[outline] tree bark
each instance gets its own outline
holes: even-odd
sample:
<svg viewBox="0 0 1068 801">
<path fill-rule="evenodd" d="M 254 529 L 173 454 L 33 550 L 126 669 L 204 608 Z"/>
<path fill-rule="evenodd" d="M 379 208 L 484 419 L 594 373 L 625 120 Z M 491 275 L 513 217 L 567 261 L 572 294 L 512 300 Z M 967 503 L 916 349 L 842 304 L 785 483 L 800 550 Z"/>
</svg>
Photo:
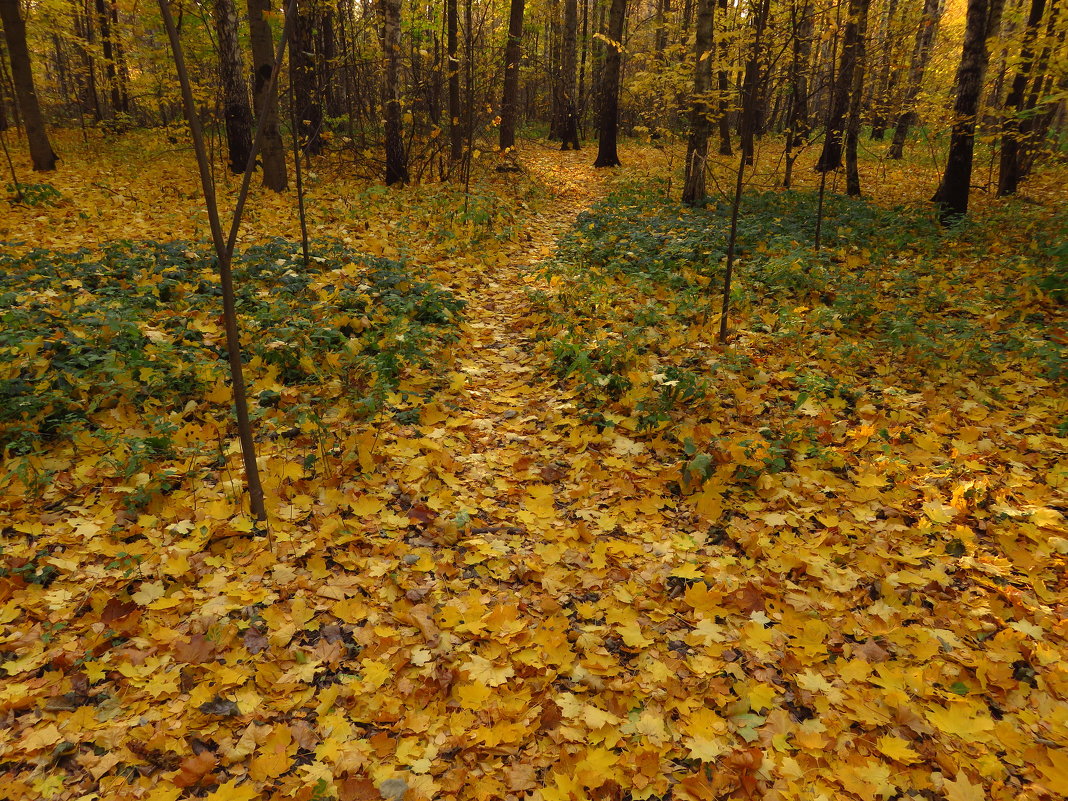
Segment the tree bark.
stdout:
<svg viewBox="0 0 1068 801">
<path fill-rule="evenodd" d="M 504 77 L 499 136 L 499 146 L 502 154 L 514 150 L 518 108 L 519 71 L 522 48 L 522 40 L 525 6 L 524 0 L 511 0 L 510 7 L 508 35 L 504 55 Z"/>
<path fill-rule="evenodd" d="M 762 97 L 760 92 L 761 84 L 761 62 L 763 54 L 754 45 L 745 66 L 742 89 L 742 98 L 743 110 L 740 116 L 739 139 L 745 165 L 749 166 L 753 164 L 755 156 L 755 138 L 761 114 Z M 753 19 L 754 41 L 760 42 L 770 11 L 770 0 L 756 0 L 755 13 Z"/>
<path fill-rule="evenodd" d="M 1015 193 L 1021 178 L 1020 145 L 1021 116 L 1026 109 L 1026 91 L 1034 63 L 1034 46 L 1042 16 L 1045 10 L 1045 0 L 1032 0 L 1023 38 L 1019 64 L 1008 96 L 1005 104 L 1007 113 L 1003 124 L 997 195 L 1003 196 Z M 1036 80 L 1042 81 L 1041 74 Z"/>
<path fill-rule="evenodd" d="M 120 112 L 126 113 L 118 80 L 112 36 L 111 13 L 110 4 L 105 0 L 95 0 L 95 7 L 100 34 L 104 63 L 105 76 L 110 94 L 113 113 Z"/>
<path fill-rule="evenodd" d="M 876 141 L 883 141 L 891 98 L 896 84 L 895 77 L 897 73 L 892 68 L 892 63 L 895 52 L 896 34 L 894 23 L 897 11 L 898 0 L 890 0 L 880 27 L 879 44 L 882 50 L 879 71 L 872 90 L 872 123 L 871 138 Z"/>
<path fill-rule="evenodd" d="M 714 0 L 699 0 L 696 23 L 694 89 L 682 197 L 682 202 L 694 207 L 704 200 L 706 193 L 706 170 L 711 108 L 709 103 L 714 55 L 713 29 L 714 25 Z"/>
<path fill-rule="evenodd" d="M 229 169 L 235 174 L 242 173 L 246 167 L 252 143 L 253 120 L 243 59 L 240 51 L 238 35 L 238 16 L 233 0 L 214 0 L 212 8 L 219 49 L 220 79 L 223 97 L 224 118 L 227 138 Z"/>
<path fill-rule="evenodd" d="M 859 24 L 867 10 L 868 0 L 849 0 L 848 16 L 843 35 L 843 49 L 835 79 L 830 113 L 822 151 L 816 167 L 818 172 L 828 172 L 842 167 L 843 139 L 846 116 L 850 107 L 850 101 L 861 44 Z"/>
<path fill-rule="evenodd" d="M 605 58 L 599 126 L 598 154 L 594 163 L 594 167 L 611 167 L 620 165 L 617 148 L 622 46 L 622 42 L 626 12 L 626 0 L 611 0 L 609 11 L 607 36 L 609 41 L 605 43 L 606 54 Z"/>
<path fill-rule="evenodd" d="M 783 186 L 788 189 L 791 185 L 793 164 L 797 157 L 797 151 L 803 144 L 809 132 L 808 89 L 808 73 L 811 56 L 811 47 L 813 27 L 813 15 L 808 0 L 798 9 L 797 0 L 793 0 L 791 7 L 792 50 L 790 72 L 790 89 L 791 93 L 789 115 L 787 124 L 784 181 Z"/>
<path fill-rule="evenodd" d="M 558 106 L 560 113 L 559 131 L 561 140 L 561 150 L 571 149 L 580 150 L 578 127 L 578 108 L 576 100 L 577 44 L 578 21 L 577 0 L 564 0 L 564 19 L 561 64 L 562 68 L 559 86 L 560 96 Z"/>
<path fill-rule="evenodd" d="M 387 185 L 409 182 L 409 175 L 403 137 L 402 112 L 400 93 L 400 33 L 401 11 L 400 0 L 380 0 L 379 7 L 382 22 L 381 35 L 384 65 L 383 84 L 383 96 L 385 127 L 385 181 Z"/>
<path fill-rule="evenodd" d="M 463 156 L 463 141 L 464 137 L 460 89 L 460 62 L 458 56 L 458 0 L 446 0 L 448 109 L 450 124 L 450 161 L 459 162 Z"/>
<path fill-rule="evenodd" d="M 730 87 L 727 70 L 727 66 L 730 53 L 730 44 L 724 36 L 720 46 L 719 62 L 720 63 L 717 76 L 719 96 L 718 103 L 718 125 L 720 142 L 718 151 L 720 155 L 729 156 L 733 154 L 731 143 L 728 97 Z M 719 0 L 719 8 L 721 15 L 721 20 L 725 21 L 728 9 L 728 0 Z"/>
<path fill-rule="evenodd" d="M 954 120 L 947 162 L 940 185 L 932 199 L 939 209 L 939 216 L 943 224 L 948 224 L 967 214 L 974 152 L 974 136 L 979 104 L 988 58 L 987 38 L 1000 22 L 1003 0 L 968 0 L 965 34 L 960 64 L 956 78 L 957 93 L 954 108 Z"/>
<path fill-rule="evenodd" d="M 33 80 L 30 53 L 27 45 L 25 21 L 22 17 L 18 0 L 0 0 L 0 19 L 3 25 L 15 94 L 22 113 L 33 169 L 38 172 L 55 170 L 57 157 L 50 143 Z"/>
<path fill-rule="evenodd" d="M 847 195 L 856 197 L 861 195 L 861 190 L 857 150 L 861 123 L 861 113 L 867 55 L 866 37 L 869 1 L 864 0 L 858 25 L 858 40 L 853 82 L 851 89 L 849 118 L 846 131 L 846 173 Z"/>
<path fill-rule="evenodd" d="M 277 91 L 271 91 L 270 77 L 274 67 L 274 58 L 272 32 L 266 15 L 271 11 L 271 0 L 247 0 L 249 18 L 251 46 L 254 64 L 254 99 L 256 114 L 266 116 L 261 156 L 264 186 L 278 192 L 286 191 L 288 184 L 287 168 L 284 149 L 278 124 L 277 105 Z"/>
<path fill-rule="evenodd" d="M 916 35 L 901 112 L 897 119 L 891 144 L 886 156 L 891 159 L 902 159 L 903 149 L 910 127 L 916 123 L 917 115 L 914 105 L 922 87 L 923 78 L 933 51 L 943 7 L 943 0 L 924 0 L 924 5 Z"/>
<path fill-rule="evenodd" d="M 298 130 L 297 134 L 301 143 L 301 152 L 306 155 L 316 155 L 321 152 L 322 108 L 316 65 L 315 28 L 314 8 L 307 4 L 298 4 L 297 15 L 294 21 L 292 46 L 290 52 L 290 66 L 295 98 Z"/>
</svg>

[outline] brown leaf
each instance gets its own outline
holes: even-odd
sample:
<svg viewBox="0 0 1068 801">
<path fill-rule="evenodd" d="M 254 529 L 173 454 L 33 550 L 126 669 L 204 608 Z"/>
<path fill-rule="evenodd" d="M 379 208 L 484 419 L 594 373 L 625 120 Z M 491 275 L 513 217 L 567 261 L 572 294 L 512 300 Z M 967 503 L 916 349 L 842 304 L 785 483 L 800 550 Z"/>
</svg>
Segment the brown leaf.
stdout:
<svg viewBox="0 0 1068 801">
<path fill-rule="evenodd" d="M 520 792 L 531 789 L 536 785 L 536 773 L 533 765 L 524 763 L 522 764 L 511 765 L 504 769 L 505 780 L 507 788 L 514 792 Z"/>
<path fill-rule="evenodd" d="M 269 645 L 268 638 L 260 629 L 254 627 L 247 629 L 243 636 L 243 640 L 246 648 L 250 654 L 257 654 L 267 649 Z"/>
<path fill-rule="evenodd" d="M 190 787 L 198 784 L 216 767 L 217 759 L 216 754 L 208 749 L 198 754 L 189 756 L 183 759 L 179 766 L 178 773 L 172 781 L 178 787 Z"/>
<path fill-rule="evenodd" d="M 215 657 L 216 644 L 202 634 L 194 634 L 187 640 L 181 640 L 174 643 L 175 661 L 191 664 L 198 664 L 213 661 Z"/>
<path fill-rule="evenodd" d="M 336 784 L 339 801 L 374 801 L 382 796 L 371 779 L 364 777 L 344 777 Z"/>
</svg>

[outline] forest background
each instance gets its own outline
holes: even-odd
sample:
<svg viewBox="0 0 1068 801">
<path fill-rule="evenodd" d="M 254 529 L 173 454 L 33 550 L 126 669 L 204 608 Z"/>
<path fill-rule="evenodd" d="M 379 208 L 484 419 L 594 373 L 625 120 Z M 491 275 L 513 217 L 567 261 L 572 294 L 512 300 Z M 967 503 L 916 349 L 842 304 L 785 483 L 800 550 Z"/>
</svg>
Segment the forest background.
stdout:
<svg viewBox="0 0 1068 801">
<path fill-rule="evenodd" d="M 1 0 L 0 127 L 6 190 L 0 222 L 0 794 L 13 799 L 560 799 L 1058 799 L 1068 785 L 1068 545 L 1066 536 L 1068 215 L 1065 210 L 1066 13 L 1060 0 L 688 0 L 485 0 L 149 3 L 126 0 Z"/>
</svg>

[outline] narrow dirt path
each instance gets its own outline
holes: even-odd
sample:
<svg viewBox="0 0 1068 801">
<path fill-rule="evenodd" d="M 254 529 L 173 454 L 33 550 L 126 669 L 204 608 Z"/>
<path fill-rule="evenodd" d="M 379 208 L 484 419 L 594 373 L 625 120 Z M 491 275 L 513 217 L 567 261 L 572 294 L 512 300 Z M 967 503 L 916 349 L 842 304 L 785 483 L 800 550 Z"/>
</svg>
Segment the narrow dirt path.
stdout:
<svg viewBox="0 0 1068 801">
<path fill-rule="evenodd" d="M 671 504 L 657 492 L 664 471 L 646 445 L 610 430 L 602 431 L 581 422 L 580 397 L 549 373 L 548 355 L 540 352 L 532 319 L 530 268 L 549 255 L 580 213 L 608 190 L 608 176 L 589 166 L 589 153 L 553 153 L 535 160 L 531 168 L 541 170 L 556 199 L 534 215 L 508 259 L 485 267 L 481 274 L 460 279 L 468 286 L 465 337 L 457 348 L 463 384 L 436 397 L 443 418 L 425 420 L 447 429 L 448 435 L 437 434 L 456 465 L 450 477 L 438 472 L 437 478 L 451 484 L 453 508 L 480 516 L 484 534 L 509 540 L 509 548 L 530 548 L 522 539 L 532 533 L 567 539 L 588 539 L 590 531 L 621 533 L 629 528 L 656 540 L 660 519 L 656 511 Z M 428 494 L 437 482 L 431 477 Z"/>
</svg>

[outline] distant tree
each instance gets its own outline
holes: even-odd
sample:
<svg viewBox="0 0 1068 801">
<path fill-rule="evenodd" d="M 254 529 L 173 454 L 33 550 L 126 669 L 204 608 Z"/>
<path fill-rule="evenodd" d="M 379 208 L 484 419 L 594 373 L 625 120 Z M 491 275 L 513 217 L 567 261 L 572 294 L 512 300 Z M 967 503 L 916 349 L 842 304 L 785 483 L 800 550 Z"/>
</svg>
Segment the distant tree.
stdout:
<svg viewBox="0 0 1068 801">
<path fill-rule="evenodd" d="M 1027 89 L 1035 59 L 1035 43 L 1045 8 L 1045 0 L 1032 0 L 1024 32 L 1019 62 L 1010 91 L 1005 103 L 1006 113 L 1002 133 L 997 194 L 1003 196 L 1015 193 L 1021 178 L 1021 125 L 1023 116 L 1027 109 Z"/>
<path fill-rule="evenodd" d="M 559 98 L 557 105 L 560 117 L 558 127 L 561 140 L 561 150 L 580 149 L 578 126 L 578 107 L 576 95 L 577 51 L 578 18 L 577 0 L 563 0 L 564 18 L 561 60 L 561 73 L 558 85 Z"/>
<path fill-rule="evenodd" d="M 903 156 L 903 149 L 910 127 L 916 123 L 917 115 L 914 106 L 921 89 L 925 72 L 932 55 L 942 12 L 944 0 L 924 0 L 923 7 L 915 39 L 901 111 L 897 119 L 891 145 L 887 153 L 888 158 L 900 160 Z"/>
<path fill-rule="evenodd" d="M 713 55 L 714 0 L 699 0 L 697 8 L 695 47 L 694 85 L 687 153 L 684 169 L 683 203 L 694 206 L 703 201 L 706 193 L 705 180 L 711 110 L 710 97 L 712 74 Z"/>
<path fill-rule="evenodd" d="M 717 75 L 719 97 L 718 106 L 718 121 L 720 142 L 718 151 L 720 155 L 731 156 L 732 152 L 730 129 L 729 100 L 730 84 L 727 69 L 730 56 L 730 44 L 725 37 L 721 37 L 719 65 Z M 728 0 L 719 0 L 719 7 L 721 20 L 725 20 L 728 9 Z"/>
<path fill-rule="evenodd" d="M 805 0 L 800 9 L 796 0 L 791 0 L 791 61 L 789 70 L 790 102 L 787 120 L 784 177 L 783 186 L 789 188 L 791 184 L 793 165 L 797 157 L 797 151 L 802 147 L 809 132 L 808 88 L 808 74 L 811 51 L 813 24 L 813 16 L 809 0 Z"/>
<path fill-rule="evenodd" d="M 887 8 L 883 13 L 878 36 L 879 54 L 879 69 L 874 78 L 872 92 L 872 119 L 871 138 L 877 142 L 884 139 L 891 100 L 898 77 L 898 70 L 893 69 L 893 61 L 897 51 L 896 44 L 897 34 L 895 19 L 897 14 L 898 0 L 888 0 Z"/>
<path fill-rule="evenodd" d="M 999 26 L 1004 0 L 968 0 L 965 34 L 960 64 L 957 73 L 953 123 L 948 158 L 941 182 L 932 200 L 938 206 L 940 219 L 945 225 L 967 214 L 973 161 L 975 128 L 984 78 L 989 58 L 987 39 Z"/>
<path fill-rule="evenodd" d="M 861 115 L 867 57 L 867 38 L 868 2 L 864 2 L 861 7 L 860 16 L 857 22 L 857 43 L 852 86 L 850 90 L 850 104 L 845 136 L 845 153 L 847 194 L 851 196 L 860 196 L 861 192 L 857 149 L 861 124 Z"/>
<path fill-rule="evenodd" d="M 291 80 L 297 105 L 296 111 L 298 132 L 302 153 L 316 155 L 323 149 L 321 136 L 323 120 L 321 94 L 318 78 L 316 37 L 317 9 L 310 3 L 299 3 L 296 17 L 294 21 L 292 47 L 290 51 Z"/>
<path fill-rule="evenodd" d="M 27 44 L 25 21 L 22 16 L 18 0 L 0 0 L 0 21 L 3 25 L 14 90 L 22 115 L 33 169 L 37 171 L 50 171 L 55 169 L 57 158 L 49 140 L 44 119 L 34 84 L 30 54 Z"/>
<path fill-rule="evenodd" d="M 239 46 L 237 13 L 233 0 L 214 0 L 212 10 L 219 51 L 220 77 L 230 170 L 237 175 L 246 169 L 252 144 L 252 135 L 254 124 L 243 60 Z"/>
<path fill-rule="evenodd" d="M 379 7 L 381 18 L 381 36 L 384 66 L 383 77 L 383 96 L 385 127 L 385 181 L 387 185 L 409 182 L 409 175 L 403 133 L 400 81 L 400 65 L 401 5 L 400 0 L 380 0 Z"/>
<path fill-rule="evenodd" d="M 617 147 L 621 74 L 622 41 L 626 14 L 626 0 L 611 0 L 608 17 L 607 41 L 601 92 L 598 152 L 594 167 L 612 167 L 620 164 Z"/>
<path fill-rule="evenodd" d="M 458 13 L 457 0 L 446 0 L 447 56 L 448 107 L 450 139 L 450 160 L 454 162 L 461 160 L 463 156 L 464 128 L 462 118 L 460 83 L 460 63 L 458 55 Z M 503 119 L 502 121 L 502 138 L 503 136 Z M 513 0 L 518 3 L 522 0 Z"/>
<path fill-rule="evenodd" d="M 522 48 L 522 39 L 525 4 L 524 0 L 511 0 L 510 7 L 508 33 L 504 54 L 504 71 L 503 94 L 501 108 L 501 121 L 499 131 L 499 148 L 503 153 L 515 148 L 515 134 L 518 112 L 519 71 Z M 459 77 L 457 72 L 457 106 L 459 94 Z"/>
<path fill-rule="evenodd" d="M 271 0 L 247 0 L 249 18 L 251 47 L 254 61 L 254 100 L 256 113 L 265 117 L 260 157 L 262 164 L 264 186 L 278 192 L 286 191 L 288 184 L 288 179 L 285 153 L 278 124 L 277 103 L 277 91 L 271 91 L 270 77 L 274 69 L 274 53 L 272 32 L 268 19 L 271 9 Z"/>
<path fill-rule="evenodd" d="M 861 24 L 866 17 L 869 0 L 849 0 L 847 21 L 844 28 L 842 52 L 835 77 L 831 101 L 831 107 L 822 151 L 816 166 L 817 171 L 825 173 L 842 167 L 843 139 L 846 117 L 849 111 L 856 70 L 863 46 Z"/>
</svg>

